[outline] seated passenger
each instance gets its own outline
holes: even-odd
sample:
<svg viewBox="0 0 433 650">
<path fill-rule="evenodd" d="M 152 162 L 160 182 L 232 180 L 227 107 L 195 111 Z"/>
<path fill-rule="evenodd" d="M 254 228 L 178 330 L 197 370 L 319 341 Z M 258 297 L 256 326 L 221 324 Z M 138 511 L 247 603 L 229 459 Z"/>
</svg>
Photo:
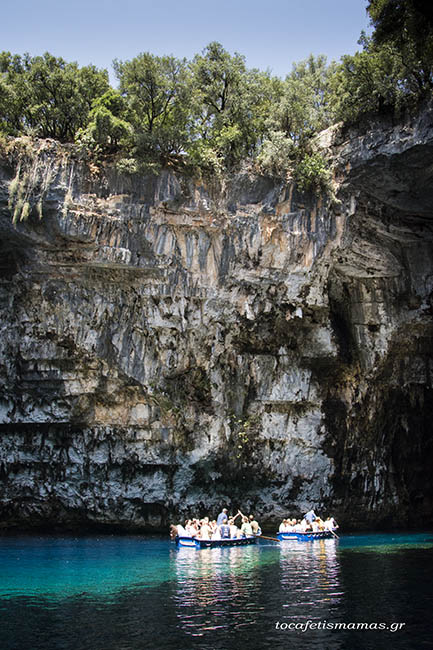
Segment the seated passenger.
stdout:
<svg viewBox="0 0 433 650">
<path fill-rule="evenodd" d="M 241 537 L 241 532 L 234 522 L 234 518 L 231 518 L 228 522 L 230 529 L 230 537 L 233 539 L 237 539 L 235 538 Z"/>
<path fill-rule="evenodd" d="M 221 539 L 220 530 L 218 526 L 213 529 L 211 535 L 211 540 L 213 541 L 217 541 Z"/>
<path fill-rule="evenodd" d="M 257 522 L 252 514 L 249 517 L 249 522 L 251 526 L 253 534 L 257 536 L 257 535 L 261 535 L 261 529 L 258 522 Z"/>
<path fill-rule="evenodd" d="M 298 520 L 296 524 L 295 524 L 293 528 L 294 532 L 305 532 L 301 524 L 301 520 Z"/>
<path fill-rule="evenodd" d="M 177 534 L 179 537 L 183 536 L 187 536 L 185 528 L 180 524 L 179 523 L 176 527 L 177 531 Z"/>
<path fill-rule="evenodd" d="M 248 517 L 244 516 L 243 518 L 243 522 L 241 528 L 241 532 L 244 538 L 245 537 L 249 537 L 253 536 L 253 531 L 250 523 L 248 519 Z"/>
<path fill-rule="evenodd" d="M 221 539 L 230 539 L 230 527 L 228 523 L 227 517 L 222 520 L 221 526 L 220 524 L 219 529 Z"/>
<path fill-rule="evenodd" d="M 199 534 L 199 538 L 203 540 L 210 540 L 212 532 L 212 531 L 209 525 L 204 518 L 202 521 L 201 519 L 201 524 Z"/>
<path fill-rule="evenodd" d="M 317 517 L 316 520 L 316 522 L 318 526 L 318 530 L 322 532 L 324 529 L 324 524 L 323 520 L 319 517 Z"/>
<path fill-rule="evenodd" d="M 316 533 L 320 531 L 318 522 L 316 521 L 318 520 L 314 520 L 311 525 L 312 526 L 312 530 L 315 534 Z"/>
<path fill-rule="evenodd" d="M 303 519 L 301 523 L 301 526 L 302 532 L 307 532 L 310 526 L 308 521 L 304 518 Z"/>
<path fill-rule="evenodd" d="M 288 528 L 287 521 L 286 519 L 283 519 L 279 527 L 279 531 L 277 532 L 288 532 Z"/>
<path fill-rule="evenodd" d="M 197 536 L 198 532 L 198 530 L 192 520 L 187 520 L 185 527 L 186 535 L 186 536 L 193 537 Z"/>
<path fill-rule="evenodd" d="M 180 535 L 179 531 L 178 533 L 179 526 L 183 529 L 183 527 L 179 525 L 176 525 L 171 524 L 169 529 L 170 531 L 170 538 L 171 540 L 175 540 L 176 536 Z"/>
<path fill-rule="evenodd" d="M 289 522 L 291 520 L 287 519 L 283 519 L 282 523 L 280 524 L 280 528 L 279 532 L 292 532 L 292 527 Z"/>
</svg>

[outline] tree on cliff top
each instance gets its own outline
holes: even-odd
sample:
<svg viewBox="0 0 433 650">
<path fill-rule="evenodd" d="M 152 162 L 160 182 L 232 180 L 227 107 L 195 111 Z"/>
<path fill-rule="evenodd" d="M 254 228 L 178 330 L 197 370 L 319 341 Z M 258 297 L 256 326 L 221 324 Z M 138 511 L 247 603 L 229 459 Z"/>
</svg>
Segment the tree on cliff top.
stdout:
<svg viewBox="0 0 433 650">
<path fill-rule="evenodd" d="M 335 119 L 354 124 L 364 115 L 384 113 L 393 114 L 397 117 L 407 110 L 413 110 L 420 100 L 431 95 L 433 88 L 433 7 L 424 0 L 369 0 L 367 10 L 374 30 L 372 36 L 368 37 L 362 32 L 359 42 L 363 49 L 352 55 L 343 56 L 331 79 L 332 93 L 332 101 Z"/>
<path fill-rule="evenodd" d="M 331 82 L 334 98 L 334 114 L 336 119 L 348 123 L 355 123 L 361 115 L 388 112 L 400 112 L 408 102 L 416 96 L 416 89 L 406 75 L 404 64 L 401 54 L 390 44 L 377 45 L 363 34 L 359 42 L 364 46 L 363 51 L 357 52 L 353 55 L 345 55 L 336 70 Z"/>
<path fill-rule="evenodd" d="M 376 45 L 391 45 L 401 54 L 406 70 L 407 75 L 414 77 L 420 91 L 433 88 L 433 6 L 424 0 L 370 0 L 367 9 L 374 27 L 373 40 Z"/>
<path fill-rule="evenodd" d="M 268 126 L 274 131 L 283 131 L 294 143 L 301 144 L 319 131 L 330 126 L 333 117 L 330 102 L 330 86 L 329 81 L 334 71 L 334 65 L 327 66 L 326 56 L 321 55 L 317 57 L 310 55 L 309 59 L 293 64 L 292 72 L 287 75 L 282 85 L 280 97 L 268 119 Z"/>
<path fill-rule="evenodd" d="M 48 53 L 37 57 L 0 53 L 0 131 L 10 135 L 27 134 L 67 141 L 77 140 L 95 156 L 100 153 L 126 156 L 116 163 L 128 171 L 159 170 L 165 166 L 174 166 L 210 176 L 234 169 L 248 158 L 263 172 L 281 180 L 298 179 L 298 185 L 306 187 L 316 178 L 316 186 L 322 190 L 328 181 L 326 162 L 314 151 L 314 135 L 336 121 L 355 124 L 363 117 L 376 113 L 401 115 L 433 91 L 433 9 L 421 0 L 369 0 L 367 8 L 375 32 L 369 39 L 363 33 L 359 42 L 363 49 L 352 56 L 343 56 L 340 64 L 327 64 L 324 56 L 313 57 L 296 64 L 284 80 L 246 66 L 245 58 L 237 53 L 229 54 L 219 42 L 212 42 L 191 61 L 143 53 L 129 61 L 114 61 L 114 68 L 119 81 L 119 91 L 109 88 L 107 71 L 67 62 Z"/>
<path fill-rule="evenodd" d="M 136 154 L 142 157 L 158 159 L 163 163 L 183 151 L 188 141 L 189 111 L 190 102 L 189 75 L 186 60 L 179 60 L 171 56 L 158 57 L 148 53 L 142 53 L 130 61 L 123 62 L 115 60 L 113 64 L 120 86 L 120 92 L 127 102 L 134 131 L 134 146 Z"/>
<path fill-rule="evenodd" d="M 196 55 L 191 63 L 195 138 L 189 149 L 189 153 L 199 165 L 211 162 L 214 166 L 231 167 L 252 153 L 265 130 L 266 118 L 278 89 L 278 85 L 268 73 L 247 69 L 244 57 L 237 53 L 230 55 L 219 42 L 211 42 L 200 55 Z"/>
<path fill-rule="evenodd" d="M 94 99 L 109 89 L 108 74 L 106 70 L 99 70 L 91 65 L 80 68 L 77 63 L 69 63 L 48 53 L 36 57 L 12 55 L 8 52 L 2 52 L 0 56 L 0 101 L 1 123 L 4 130 L 14 136 L 27 131 L 39 137 L 53 138 L 62 141 L 73 141 L 76 131 L 85 125 Z"/>
<path fill-rule="evenodd" d="M 307 60 L 293 65 L 292 71 L 281 84 L 279 96 L 271 107 L 266 122 L 266 134 L 261 144 L 257 159 L 262 172 L 281 179 L 297 178 L 298 185 L 307 190 L 313 187 L 320 191 L 329 183 L 325 160 L 311 150 L 311 140 L 316 133 L 332 124 L 333 116 L 330 80 L 335 71 L 335 64 L 327 65 L 326 56 L 310 56 Z"/>
<path fill-rule="evenodd" d="M 111 88 L 107 92 L 93 100 L 91 109 L 88 116 L 88 122 L 86 126 L 78 130 L 76 134 L 76 141 L 85 147 L 93 151 L 114 152 L 123 147 L 128 148 L 132 134 L 132 126 L 129 121 L 129 115 L 125 99 L 121 96 L 119 92 Z"/>
</svg>

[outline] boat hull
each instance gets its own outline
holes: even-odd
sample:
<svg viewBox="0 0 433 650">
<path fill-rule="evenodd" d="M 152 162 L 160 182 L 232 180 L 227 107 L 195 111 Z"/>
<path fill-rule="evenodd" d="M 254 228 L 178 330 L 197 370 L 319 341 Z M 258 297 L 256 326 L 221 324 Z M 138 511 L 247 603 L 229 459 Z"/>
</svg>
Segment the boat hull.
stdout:
<svg viewBox="0 0 433 650">
<path fill-rule="evenodd" d="M 281 541 L 289 541 L 293 540 L 302 541 L 313 541 L 323 539 L 328 539 L 334 537 L 333 532 L 329 531 L 313 532 L 279 532 L 276 534 L 277 538 Z"/>
<path fill-rule="evenodd" d="M 178 547 L 183 547 L 199 549 L 207 548 L 243 546 L 248 545 L 257 544 L 258 536 L 232 539 L 210 540 L 201 540 L 196 538 L 176 536 L 175 541 Z"/>
</svg>

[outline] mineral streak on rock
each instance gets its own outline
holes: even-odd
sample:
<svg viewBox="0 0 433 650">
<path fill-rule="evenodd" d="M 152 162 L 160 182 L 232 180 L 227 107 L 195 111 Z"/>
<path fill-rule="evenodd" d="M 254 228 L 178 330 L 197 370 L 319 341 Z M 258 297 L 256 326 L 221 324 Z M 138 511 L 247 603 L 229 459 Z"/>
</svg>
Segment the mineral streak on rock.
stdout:
<svg viewBox="0 0 433 650">
<path fill-rule="evenodd" d="M 338 200 L 300 195 L 294 186 L 280 186 L 245 169 L 220 183 L 201 183 L 166 171 L 157 177 L 122 176 L 109 163 L 93 170 L 72 148 L 49 141 L 11 143 L 2 156 L 0 171 L 0 423 L 0 510 L 2 527 L 111 525 L 130 530 L 155 530 L 186 514 L 216 512 L 223 503 L 253 511 L 266 527 L 285 515 L 303 512 L 312 505 L 324 514 L 331 512 L 347 527 L 432 524 L 432 424 L 433 154 L 433 112 L 427 108 L 410 122 L 394 126 L 381 123 L 367 134 L 330 130 L 317 139 L 333 158 Z"/>
</svg>

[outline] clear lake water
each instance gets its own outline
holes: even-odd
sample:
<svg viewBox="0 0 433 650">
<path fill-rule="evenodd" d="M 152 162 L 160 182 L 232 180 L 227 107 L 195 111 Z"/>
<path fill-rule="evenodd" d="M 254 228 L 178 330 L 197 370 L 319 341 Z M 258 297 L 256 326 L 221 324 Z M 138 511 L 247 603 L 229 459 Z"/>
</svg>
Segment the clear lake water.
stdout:
<svg viewBox="0 0 433 650">
<path fill-rule="evenodd" d="M 6 536 L 0 538 L 0 650 L 193 650 L 259 650 L 263 648 L 375 650 L 386 649 L 433 648 L 433 533 L 342 534 L 339 539 L 304 542 L 293 541 L 281 543 L 263 540 L 256 546 L 207 549 L 178 549 L 166 538 L 133 536 L 50 536 L 46 535 Z"/>
</svg>

